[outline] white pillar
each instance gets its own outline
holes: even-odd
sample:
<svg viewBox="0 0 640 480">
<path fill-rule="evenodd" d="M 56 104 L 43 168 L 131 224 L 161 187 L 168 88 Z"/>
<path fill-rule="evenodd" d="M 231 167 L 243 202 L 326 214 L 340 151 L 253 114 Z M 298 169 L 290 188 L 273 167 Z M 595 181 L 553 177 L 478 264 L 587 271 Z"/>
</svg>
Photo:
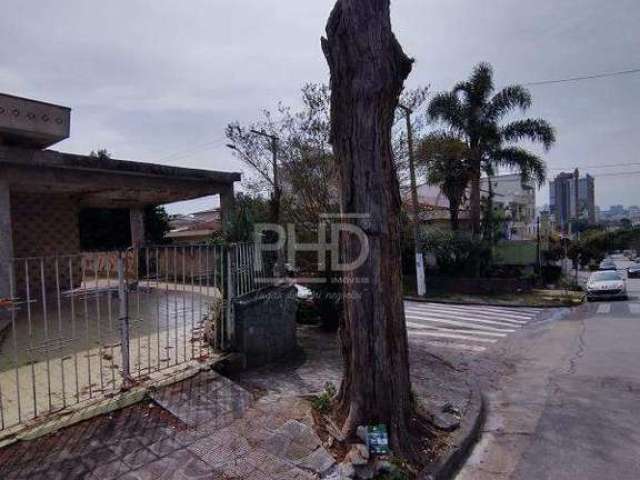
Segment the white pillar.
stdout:
<svg viewBox="0 0 640 480">
<path fill-rule="evenodd" d="M 142 247 L 145 243 L 144 208 L 131 208 L 130 213 L 131 244 L 133 248 L 138 248 Z"/>
<path fill-rule="evenodd" d="M 7 298 L 11 296 L 9 279 L 13 256 L 13 242 L 11 220 L 10 186 L 6 179 L 0 177 L 0 299 Z"/>
</svg>

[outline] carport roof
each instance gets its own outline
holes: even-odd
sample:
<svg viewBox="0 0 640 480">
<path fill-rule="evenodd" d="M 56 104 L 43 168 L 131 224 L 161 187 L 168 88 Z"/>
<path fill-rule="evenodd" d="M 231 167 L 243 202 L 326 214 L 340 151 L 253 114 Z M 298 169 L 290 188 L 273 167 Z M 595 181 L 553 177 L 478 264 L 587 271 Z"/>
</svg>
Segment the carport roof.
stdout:
<svg viewBox="0 0 640 480">
<path fill-rule="evenodd" d="M 240 173 L 194 169 L 65 153 L 51 150 L 42 150 L 5 146 L 0 146 L 0 170 L 14 192 L 41 193 L 63 193 L 77 196 L 81 206 L 112 208 L 126 208 L 169 203 L 222 193 L 232 188 L 234 182 L 240 181 L 241 177 Z"/>
</svg>

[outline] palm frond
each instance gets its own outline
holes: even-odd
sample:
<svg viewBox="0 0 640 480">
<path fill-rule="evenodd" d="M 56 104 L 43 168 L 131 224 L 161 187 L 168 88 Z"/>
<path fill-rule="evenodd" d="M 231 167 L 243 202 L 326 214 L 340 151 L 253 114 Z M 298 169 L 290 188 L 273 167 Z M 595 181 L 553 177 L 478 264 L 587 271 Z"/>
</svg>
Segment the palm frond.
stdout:
<svg viewBox="0 0 640 480">
<path fill-rule="evenodd" d="M 536 143 L 541 143 L 547 151 L 556 141 L 555 130 L 546 120 L 540 119 L 526 119 L 512 122 L 502 128 L 502 135 L 505 141 L 510 142 L 515 142 L 526 139 Z"/>
<path fill-rule="evenodd" d="M 493 75 L 494 75 L 492 66 L 488 63 L 482 62 L 475 67 L 469 80 L 472 96 L 471 102 L 475 104 L 482 105 L 487 102 L 494 89 Z"/>
<path fill-rule="evenodd" d="M 532 99 L 530 92 L 525 88 L 519 85 L 512 85 L 504 88 L 491 99 L 486 108 L 485 115 L 488 120 L 496 121 L 501 117 L 510 111 L 515 108 L 519 108 L 524 111 L 531 107 Z"/>
<path fill-rule="evenodd" d="M 472 86 L 470 82 L 468 81 L 460 81 L 455 84 L 452 90 L 453 93 L 457 95 L 461 93 L 463 93 L 467 95 L 471 95 Z"/>
<path fill-rule="evenodd" d="M 464 108 L 460 100 L 454 92 L 443 92 L 435 95 L 429 104 L 427 112 L 431 119 L 449 124 L 452 128 L 461 132 L 465 130 L 465 115 Z"/>
<path fill-rule="evenodd" d="M 521 147 L 505 147 L 492 153 L 492 159 L 495 165 L 518 170 L 522 177 L 523 182 L 527 182 L 534 179 L 538 185 L 542 185 L 546 180 L 547 172 L 546 163 L 540 157 Z"/>
</svg>

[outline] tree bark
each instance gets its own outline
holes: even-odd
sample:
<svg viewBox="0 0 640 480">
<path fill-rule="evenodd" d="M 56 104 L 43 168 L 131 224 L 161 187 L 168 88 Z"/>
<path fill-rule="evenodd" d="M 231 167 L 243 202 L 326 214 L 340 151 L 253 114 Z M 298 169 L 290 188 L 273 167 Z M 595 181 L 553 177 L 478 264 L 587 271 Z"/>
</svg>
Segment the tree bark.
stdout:
<svg viewBox="0 0 640 480">
<path fill-rule="evenodd" d="M 412 60 L 406 56 L 391 30 L 389 0 L 338 0 L 330 16 L 322 44 L 331 72 L 331 140 L 339 167 L 341 190 L 341 209 L 344 221 L 357 224 L 366 234 L 369 242 L 369 254 L 362 265 L 343 274 L 344 313 L 339 334 L 344 362 L 344 375 L 336 403 L 344 434 L 351 435 L 359 425 L 386 424 L 389 430 L 391 446 L 396 454 L 415 459 L 409 432 L 410 419 L 413 410 L 409 370 L 407 336 L 402 296 L 400 224 L 401 201 L 391 146 L 391 130 L 394 114 L 403 85 L 412 68 Z M 346 263 L 359 256 L 361 246 L 357 237 L 344 235 L 341 239 L 342 254 Z M 345 220 L 348 214 L 354 214 L 367 217 Z"/>
<path fill-rule="evenodd" d="M 456 233 L 459 229 L 459 204 L 450 201 L 450 220 L 451 230 Z"/>
</svg>

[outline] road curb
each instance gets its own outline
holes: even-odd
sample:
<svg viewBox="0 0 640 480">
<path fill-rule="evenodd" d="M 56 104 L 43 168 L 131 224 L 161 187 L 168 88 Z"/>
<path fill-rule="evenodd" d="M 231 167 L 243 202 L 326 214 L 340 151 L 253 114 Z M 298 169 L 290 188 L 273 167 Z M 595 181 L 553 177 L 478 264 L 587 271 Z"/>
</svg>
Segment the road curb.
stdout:
<svg viewBox="0 0 640 480">
<path fill-rule="evenodd" d="M 463 418 L 460 427 L 454 435 L 449 448 L 435 463 L 430 465 L 420 472 L 416 478 L 419 480 L 444 480 L 452 478 L 457 473 L 467 460 L 473 448 L 479 439 L 481 431 L 485 421 L 486 413 L 486 401 L 478 385 L 474 384 L 471 388 L 471 395 L 468 409 Z"/>
<path fill-rule="evenodd" d="M 433 299 L 410 296 L 405 296 L 404 301 L 450 305 L 478 306 L 493 307 L 518 308 L 526 309 L 527 308 L 549 309 L 562 308 L 571 308 L 580 305 L 554 305 L 534 304 L 526 305 L 505 303 L 483 302 L 465 302 L 450 300 Z"/>
</svg>

